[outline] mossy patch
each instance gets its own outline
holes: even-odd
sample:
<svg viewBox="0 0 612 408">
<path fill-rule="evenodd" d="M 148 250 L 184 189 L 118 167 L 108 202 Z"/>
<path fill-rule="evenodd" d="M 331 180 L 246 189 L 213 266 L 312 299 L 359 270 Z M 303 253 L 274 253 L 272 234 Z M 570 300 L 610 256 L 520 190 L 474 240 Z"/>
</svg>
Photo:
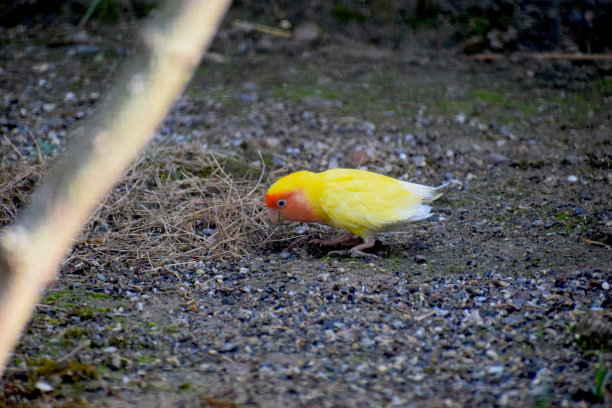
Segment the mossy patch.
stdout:
<svg viewBox="0 0 612 408">
<path fill-rule="evenodd" d="M 582 315 L 572 330 L 573 338 L 576 344 L 580 347 L 586 350 L 593 350 L 603 352 L 612 352 L 612 319 L 610 315 L 604 312 L 599 312 L 591 311 Z"/>
<path fill-rule="evenodd" d="M 445 114 L 457 114 L 462 112 L 470 116 L 494 117 L 501 114 L 497 112 L 517 112 L 526 117 L 530 117 L 538 112 L 538 107 L 545 102 L 534 102 L 511 96 L 507 93 L 499 90 L 495 90 L 478 88 L 474 88 L 467 91 L 464 97 L 459 99 L 440 99 L 437 104 L 438 109 Z M 509 117 L 497 118 L 503 123 L 511 123 L 516 120 L 516 116 Z"/>
</svg>

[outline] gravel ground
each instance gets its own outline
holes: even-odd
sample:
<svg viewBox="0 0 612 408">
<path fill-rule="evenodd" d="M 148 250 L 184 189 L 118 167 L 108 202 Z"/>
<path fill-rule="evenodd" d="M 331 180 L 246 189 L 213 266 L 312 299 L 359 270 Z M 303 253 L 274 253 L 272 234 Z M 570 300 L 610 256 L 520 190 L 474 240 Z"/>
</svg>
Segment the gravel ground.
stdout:
<svg viewBox="0 0 612 408">
<path fill-rule="evenodd" d="M 232 154 L 257 163 L 259 150 L 269 169 L 283 173 L 304 168 L 361 167 L 425 185 L 450 184 L 434 206 L 436 216 L 410 226 L 405 232 L 382 235 L 374 250 L 379 256 L 376 260 L 326 256 L 326 251 L 306 244 L 309 238 L 334 235 L 332 228 L 294 225 L 285 228 L 295 239 L 251 248 L 249 257 L 218 259 L 206 253 L 189 265 L 125 265 L 118 251 L 115 264 L 69 258 L 55 284 L 45 293 L 0 385 L 0 406 L 72 406 L 335 407 L 612 406 L 612 382 L 604 378 L 612 369 L 612 194 L 611 65 L 507 59 L 489 63 L 476 62 L 444 50 L 416 46 L 391 52 L 336 37 L 317 41 L 317 46 L 243 34 L 227 28 L 156 136 L 154 144 Z M 124 57 L 130 54 L 128 27 L 100 28 L 75 33 L 71 27 L 48 29 L 18 27 L 0 31 L 0 82 L 3 92 L 0 102 L 0 152 L 3 173 L 16 175 L 21 161 L 49 160 L 63 149 L 68 133 L 93 111 Z M 2 224 L 14 217 L 3 200 Z M 102 227 L 92 222 L 86 233 Z"/>
</svg>

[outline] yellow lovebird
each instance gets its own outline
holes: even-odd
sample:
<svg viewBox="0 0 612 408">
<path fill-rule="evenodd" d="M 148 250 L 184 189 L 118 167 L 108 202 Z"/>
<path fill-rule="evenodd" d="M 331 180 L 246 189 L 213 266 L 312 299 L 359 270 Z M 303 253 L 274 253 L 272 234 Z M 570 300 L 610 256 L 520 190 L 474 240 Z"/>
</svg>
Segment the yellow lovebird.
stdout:
<svg viewBox="0 0 612 408">
<path fill-rule="evenodd" d="M 356 240 L 356 236 L 363 239 L 363 243 L 355 246 L 348 251 L 353 256 L 376 256 L 362 251 L 375 245 L 375 233 L 401 228 L 406 223 L 431 217 L 431 206 L 425 205 L 443 195 L 438 190 L 446 185 L 431 187 L 403 181 L 368 171 L 352 169 L 331 169 L 320 173 L 301 171 L 293 173 L 278 180 L 271 186 L 266 195 L 267 216 L 275 225 L 285 220 L 309 223 L 325 223 L 335 227 L 351 231 L 331 240 L 313 240 L 312 242 L 324 245 L 336 245 Z M 344 253 L 347 251 L 333 251 L 329 253 Z"/>
</svg>

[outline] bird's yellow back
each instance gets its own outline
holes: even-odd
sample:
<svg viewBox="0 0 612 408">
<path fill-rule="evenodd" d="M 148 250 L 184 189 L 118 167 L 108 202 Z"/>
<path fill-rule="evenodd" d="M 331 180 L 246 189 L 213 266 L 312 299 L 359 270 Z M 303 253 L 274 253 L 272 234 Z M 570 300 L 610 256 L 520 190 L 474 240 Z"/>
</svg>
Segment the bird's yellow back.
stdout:
<svg viewBox="0 0 612 408">
<path fill-rule="evenodd" d="M 430 201 L 440 196 L 434 192 L 435 188 L 405 182 L 386 176 L 366 171 L 350 169 L 332 169 L 318 174 L 321 179 L 320 184 L 319 205 L 329 218 L 328 224 L 348 230 L 361 237 L 370 237 L 379 232 L 391 229 L 406 222 L 425 218 L 429 216 L 430 207 L 421 203 Z"/>
</svg>

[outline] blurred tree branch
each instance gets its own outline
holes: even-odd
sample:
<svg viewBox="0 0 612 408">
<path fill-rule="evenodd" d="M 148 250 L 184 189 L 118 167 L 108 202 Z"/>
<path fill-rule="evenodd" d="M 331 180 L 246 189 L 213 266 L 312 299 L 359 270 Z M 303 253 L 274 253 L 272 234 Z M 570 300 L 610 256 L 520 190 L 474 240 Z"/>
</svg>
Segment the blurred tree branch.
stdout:
<svg viewBox="0 0 612 408">
<path fill-rule="evenodd" d="M 160 16 L 147 24 L 142 32 L 145 48 L 127 67 L 99 111 L 80 129 L 74 134 L 66 154 L 52 170 L 46 181 L 36 190 L 29 205 L 16 223 L 0 232 L 0 375 L 10 354 L 27 322 L 41 292 L 56 275 L 60 263 L 100 198 L 116 181 L 153 134 L 155 129 L 164 118 L 176 97 L 182 90 L 198 65 L 204 50 L 208 47 L 231 0 L 202 1 L 198 0 L 184 0 L 180 2 L 168 1 Z"/>
</svg>

